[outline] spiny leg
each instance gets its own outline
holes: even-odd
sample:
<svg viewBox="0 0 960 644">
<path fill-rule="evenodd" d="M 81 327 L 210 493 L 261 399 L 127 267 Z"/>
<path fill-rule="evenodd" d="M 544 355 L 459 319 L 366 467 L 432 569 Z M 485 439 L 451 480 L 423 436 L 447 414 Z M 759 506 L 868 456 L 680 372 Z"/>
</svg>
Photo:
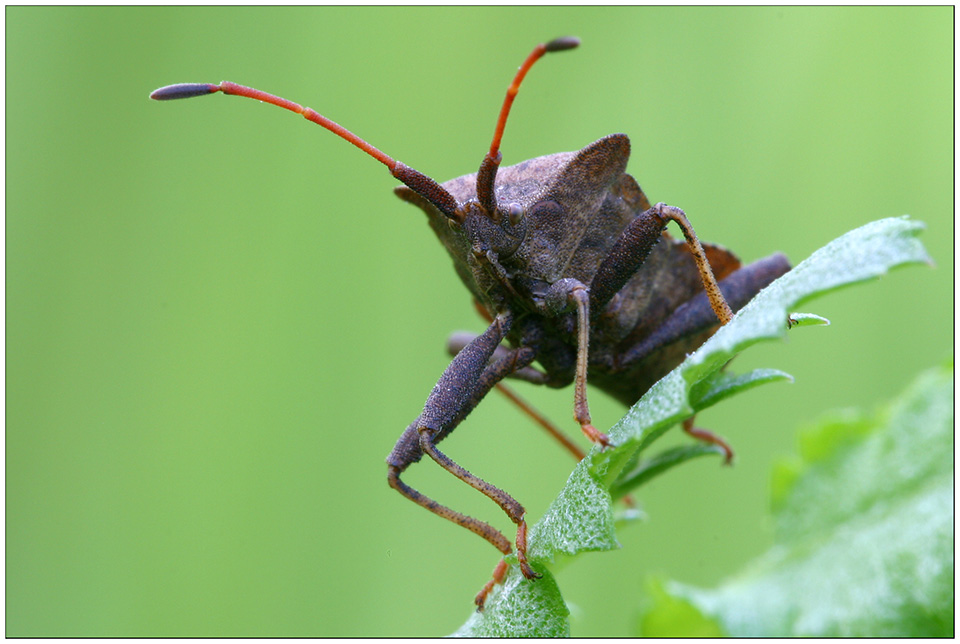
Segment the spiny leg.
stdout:
<svg viewBox="0 0 960 644">
<path fill-rule="evenodd" d="M 420 449 L 445 469 L 455 476 L 497 503 L 517 526 L 516 542 L 518 562 L 525 577 L 532 579 L 540 576 L 529 565 L 526 555 L 526 540 L 527 526 L 524 519 L 525 511 L 522 505 L 507 493 L 471 473 L 441 452 L 435 445 L 453 430 L 436 431 L 428 420 L 421 417 L 417 427 Z M 508 375 L 529 365 L 537 355 L 534 349 L 527 347 L 512 350 L 486 367 L 477 380 L 477 387 L 462 409 L 451 420 L 454 427 L 472 410 L 493 386 Z M 469 351 L 471 344 L 463 351 Z"/>
<path fill-rule="evenodd" d="M 442 467 L 455 476 L 497 503 L 518 527 L 516 541 L 518 561 L 525 577 L 531 579 L 541 577 L 529 565 L 526 555 L 526 534 L 527 530 L 524 507 L 510 495 L 471 473 L 438 450 L 432 442 L 436 434 L 428 428 L 419 428 L 421 439 L 420 444 L 423 451 Z"/>
<path fill-rule="evenodd" d="M 565 315 L 572 307 L 576 313 L 577 325 L 577 344 L 575 368 L 574 418 L 579 423 L 584 434 L 594 443 L 606 447 L 610 445 L 608 437 L 592 425 L 586 391 L 589 351 L 590 327 L 590 291 L 580 280 L 572 278 L 563 278 L 551 284 L 543 299 L 541 310 L 544 315 L 553 317 Z"/>
<path fill-rule="evenodd" d="M 622 354 L 619 361 L 620 368 L 627 370 L 680 340 L 707 331 L 719 321 L 725 325 L 734 315 L 728 300 L 738 310 L 763 288 L 790 268 L 786 258 L 778 254 L 737 270 L 718 284 L 697 236 L 682 209 L 659 203 L 634 218 L 622 233 L 600 265 L 591 283 L 589 302 L 596 316 L 643 264 L 668 221 L 675 221 L 681 228 L 704 284 L 704 291 L 679 307 L 645 339 Z M 718 446 L 725 452 L 725 464 L 732 461 L 733 451 L 723 439 L 709 431 L 695 428 L 692 418 L 683 423 L 684 431 L 695 438 Z"/>
</svg>

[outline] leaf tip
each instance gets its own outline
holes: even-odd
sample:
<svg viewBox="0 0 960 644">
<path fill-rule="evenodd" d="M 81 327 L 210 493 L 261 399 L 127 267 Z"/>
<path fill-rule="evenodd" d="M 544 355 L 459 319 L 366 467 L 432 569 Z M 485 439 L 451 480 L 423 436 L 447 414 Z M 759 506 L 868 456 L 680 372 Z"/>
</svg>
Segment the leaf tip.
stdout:
<svg viewBox="0 0 960 644">
<path fill-rule="evenodd" d="M 830 320 L 819 315 L 808 313 L 794 312 L 789 315 L 787 319 L 787 328 L 790 329 L 801 326 L 828 326 L 831 324 Z"/>
</svg>

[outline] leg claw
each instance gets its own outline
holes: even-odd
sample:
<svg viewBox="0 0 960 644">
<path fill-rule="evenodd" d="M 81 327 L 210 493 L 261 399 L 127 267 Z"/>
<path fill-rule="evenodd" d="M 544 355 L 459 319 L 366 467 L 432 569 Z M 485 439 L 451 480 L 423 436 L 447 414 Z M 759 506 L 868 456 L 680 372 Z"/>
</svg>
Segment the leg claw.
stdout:
<svg viewBox="0 0 960 644">
<path fill-rule="evenodd" d="M 585 436 L 595 444 L 599 445 L 603 448 L 607 448 L 612 446 L 608 435 L 599 431 L 591 424 L 587 423 L 582 425 L 581 428 Z"/>
<path fill-rule="evenodd" d="M 532 568 L 526 561 L 522 561 L 520 565 L 521 571 L 524 577 L 530 580 L 534 580 L 542 578 L 542 574 L 536 572 Z"/>
</svg>

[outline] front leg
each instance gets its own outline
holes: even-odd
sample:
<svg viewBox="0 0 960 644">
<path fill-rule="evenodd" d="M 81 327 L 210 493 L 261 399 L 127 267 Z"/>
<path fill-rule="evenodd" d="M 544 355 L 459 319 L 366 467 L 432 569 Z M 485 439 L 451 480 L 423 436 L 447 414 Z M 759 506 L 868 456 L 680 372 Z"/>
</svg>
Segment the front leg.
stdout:
<svg viewBox="0 0 960 644">
<path fill-rule="evenodd" d="M 601 263 L 591 282 L 590 289 L 590 306 L 596 316 L 603 310 L 613 297 L 630 279 L 643 264 L 669 221 L 674 221 L 680 226 L 701 277 L 710 305 L 716 317 L 724 325 L 732 318 L 732 312 L 719 288 L 703 249 L 685 213 L 679 208 L 659 203 L 653 207 L 641 213 L 631 221 Z"/>
<path fill-rule="evenodd" d="M 488 524 L 448 508 L 423 495 L 400 480 L 400 474 L 411 464 L 417 462 L 426 454 L 441 466 L 497 503 L 517 526 L 516 543 L 518 560 L 524 576 L 531 579 L 540 577 L 527 563 L 525 510 L 522 505 L 507 493 L 472 474 L 437 449 L 436 445 L 454 430 L 495 384 L 511 373 L 527 367 L 536 358 L 536 350 L 530 346 L 507 351 L 488 364 L 509 329 L 512 318 L 508 313 L 496 318 L 484 334 L 477 337 L 458 353 L 434 388 L 420 416 L 402 435 L 388 459 L 388 481 L 392 487 L 417 504 L 481 536 L 506 555 L 512 552 L 510 541 L 500 532 Z M 496 580 L 503 579 L 501 573 Z"/>
<path fill-rule="evenodd" d="M 549 379 L 547 374 L 531 365 L 520 367 L 508 374 L 508 377 L 540 385 L 546 384 Z M 456 356 L 478 336 L 469 332 L 455 332 L 448 338 L 446 348 L 450 356 Z M 497 347 L 492 358 L 494 362 L 510 354 L 512 350 L 502 345 Z"/>
<path fill-rule="evenodd" d="M 515 541 L 519 563 L 524 576 L 530 579 L 539 577 L 528 564 L 526 557 L 526 535 L 525 510 L 522 505 L 507 493 L 471 473 L 437 449 L 436 444 L 448 435 L 472 410 L 494 385 L 508 375 L 526 367 L 533 362 L 536 354 L 534 349 L 527 347 L 507 352 L 487 366 L 509 329 L 510 318 L 502 315 L 497 317 L 485 333 L 474 340 L 458 353 L 433 390 L 417 425 L 420 449 L 446 470 L 495 502 L 518 527 Z M 456 394 L 467 385 L 473 389 L 466 398 Z"/>
<path fill-rule="evenodd" d="M 590 330 L 590 295 L 586 286 L 578 280 L 571 278 L 564 278 L 551 285 L 544 299 L 543 309 L 546 314 L 556 316 L 571 308 L 575 309 L 577 320 L 577 345 L 575 383 L 574 418 L 580 424 L 582 432 L 594 443 L 606 447 L 610 445 L 607 435 L 597 430 L 592 424 L 586 392 Z"/>
</svg>

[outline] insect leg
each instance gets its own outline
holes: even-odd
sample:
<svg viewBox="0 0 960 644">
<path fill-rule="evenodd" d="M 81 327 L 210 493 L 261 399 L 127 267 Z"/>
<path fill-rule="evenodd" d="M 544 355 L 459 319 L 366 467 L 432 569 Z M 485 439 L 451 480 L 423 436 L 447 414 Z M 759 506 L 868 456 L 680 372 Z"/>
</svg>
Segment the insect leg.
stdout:
<svg viewBox="0 0 960 644">
<path fill-rule="evenodd" d="M 453 474 L 490 498 L 500 506 L 517 526 L 516 543 L 518 561 L 522 574 L 530 580 L 541 577 L 529 565 L 526 555 L 527 543 L 527 526 L 524 518 L 525 511 L 522 505 L 505 492 L 475 476 L 454 462 L 436 449 L 435 445 L 450 432 L 444 431 L 434 437 L 421 430 L 420 435 L 420 449 Z M 490 365 L 481 376 L 476 390 L 470 401 L 453 421 L 453 426 L 459 423 L 502 378 L 532 362 L 536 355 L 533 349 L 527 347 L 508 352 Z M 502 559 L 496 567 L 490 580 L 481 590 L 474 600 L 478 610 L 483 610 L 487 596 L 494 586 L 502 582 L 508 568 L 506 561 Z"/>
<path fill-rule="evenodd" d="M 590 309 L 595 317 L 600 314 L 613 297 L 630 279 L 643 264 L 654 245 L 658 242 L 667 223 L 657 208 L 650 208 L 638 215 L 628 224 L 601 263 L 590 284 Z"/>
<path fill-rule="evenodd" d="M 528 365 L 536 358 L 536 351 L 528 346 L 512 351 L 498 346 L 492 362 L 481 376 L 478 386 L 471 400 L 454 422 L 458 424 L 480 401 L 489 391 L 492 386 L 502 387 L 502 378 L 524 372 L 529 369 L 535 374 L 541 373 Z M 482 611 L 487 597 L 495 585 L 502 583 L 509 566 L 505 559 L 501 559 L 495 568 L 490 579 L 474 599 L 478 611 Z M 526 577 L 528 572 L 532 572 L 526 560 L 526 537 L 527 527 L 521 516 L 521 521 L 518 525 L 516 539 L 518 558 L 523 573 Z M 448 432 L 443 432 L 435 442 L 439 442 Z"/>
<path fill-rule="evenodd" d="M 717 319 L 706 293 L 699 293 L 674 311 L 659 327 L 642 341 L 625 351 L 620 357 L 619 366 L 624 369 L 631 367 L 641 360 L 645 360 L 656 352 L 683 338 L 706 330 L 716 325 Z M 778 253 L 736 270 L 719 283 L 719 289 L 734 311 L 739 310 L 761 290 L 790 269 L 789 263 L 784 255 Z"/>
<path fill-rule="evenodd" d="M 484 334 L 476 337 L 459 352 L 433 390 L 420 417 L 406 429 L 388 459 L 388 481 L 393 488 L 423 507 L 480 535 L 506 555 L 513 551 L 505 536 L 490 525 L 441 505 L 421 494 L 401 481 L 400 475 L 410 464 L 419 461 L 425 453 L 447 470 L 497 503 L 518 527 L 515 541 L 521 570 L 528 579 L 540 577 L 529 565 L 526 556 L 526 536 L 525 509 L 513 497 L 469 472 L 437 449 L 435 445 L 452 432 L 497 382 L 512 373 L 528 366 L 536 358 L 536 349 L 529 347 L 497 352 L 497 348 L 509 329 L 510 317 L 502 315 L 497 317 Z M 486 594 L 482 593 L 477 599 L 480 606 Z M 502 574 L 496 574 L 495 581 L 502 580 Z"/>
<path fill-rule="evenodd" d="M 507 376 L 508 377 L 533 383 L 534 384 L 546 384 L 548 375 L 531 365 L 518 368 Z M 468 332 L 456 332 L 451 335 L 447 342 L 447 350 L 450 355 L 455 356 L 477 337 L 476 335 Z M 495 351 L 492 359 L 496 361 L 506 356 L 512 351 L 504 346 L 498 346 Z"/>
<path fill-rule="evenodd" d="M 461 526 L 482 537 L 504 554 L 510 554 L 513 550 L 509 539 L 494 527 L 484 522 L 458 512 L 427 497 L 405 483 L 400 479 L 400 475 L 406 467 L 389 463 L 388 472 L 388 484 L 407 498 L 428 510 Z"/>
<path fill-rule="evenodd" d="M 583 432 L 592 442 L 606 447 L 610 445 L 607 435 L 597 430 L 592 424 L 587 397 L 586 387 L 587 381 L 589 337 L 589 291 L 584 285 L 578 283 L 570 292 L 569 296 L 576 306 L 578 336 L 575 383 L 574 416 L 580 425 Z"/>
<path fill-rule="evenodd" d="M 672 220 L 680 226 L 695 261 L 708 298 L 712 309 L 722 325 L 729 322 L 733 314 L 722 293 L 714 276 L 701 244 L 684 212 L 679 208 L 662 203 L 658 203 L 654 207 L 664 219 Z"/>
<path fill-rule="evenodd" d="M 730 465 L 734 456 L 734 452 L 728 443 L 721 437 L 708 430 L 698 428 L 694 426 L 694 418 L 692 417 L 683 421 L 682 426 L 684 432 L 699 441 L 720 447 L 724 453 L 724 465 Z"/>
<path fill-rule="evenodd" d="M 563 278 L 553 283 L 549 288 L 544 298 L 542 309 L 546 315 L 560 315 L 574 308 L 577 320 L 577 346 L 575 372 L 574 418 L 580 425 L 583 432 L 592 442 L 606 447 L 610 445 L 608 437 L 592 425 L 586 391 L 588 364 L 588 353 L 590 334 L 590 294 L 588 288 L 578 280 L 573 278 Z"/>
<path fill-rule="evenodd" d="M 517 526 L 516 544 L 518 560 L 523 574 L 530 579 L 541 576 L 530 567 L 526 557 L 526 537 L 527 527 L 524 519 L 525 511 L 522 505 L 507 493 L 471 473 L 441 452 L 436 446 L 479 402 L 493 386 L 511 372 L 532 362 L 536 354 L 532 348 L 525 347 L 513 351 L 488 366 L 478 379 L 475 391 L 460 411 L 451 418 L 450 429 L 444 428 L 438 430 L 435 423 L 431 423 L 428 415 L 430 404 L 429 399 L 417 428 L 419 435 L 419 446 L 422 451 L 449 472 L 495 502 Z M 470 345 L 458 356 L 471 349 Z"/>
<path fill-rule="evenodd" d="M 495 386 L 503 395 L 538 424 L 550 435 L 562 445 L 578 461 L 584 457 L 584 452 L 551 421 L 513 390 L 502 382 L 498 382 Z M 508 377 L 538 384 L 546 384 L 548 375 L 531 366 L 527 366 L 512 372 Z M 452 334 L 447 343 L 447 349 L 453 356 L 460 352 L 475 336 L 464 331 Z M 501 345 L 494 353 L 494 359 L 500 358 L 510 351 Z"/>
<path fill-rule="evenodd" d="M 623 353 L 619 361 L 619 366 L 626 371 L 651 372 L 651 376 L 658 376 L 673 368 L 682 358 L 673 347 L 674 343 L 699 334 L 707 333 L 717 325 L 717 319 L 705 293 L 700 293 L 675 311 L 664 323 L 645 339 Z M 781 254 L 775 254 L 735 271 L 719 283 L 719 288 L 734 311 L 739 310 L 763 288 L 790 269 L 787 259 Z M 694 427 L 693 417 L 683 422 L 683 430 L 689 435 L 699 440 L 719 446 L 725 452 L 725 463 L 731 463 L 734 452 L 723 438 L 707 430 Z M 675 363 L 664 356 L 674 356 Z"/>
<path fill-rule="evenodd" d="M 389 485 L 404 496 L 431 511 L 468 529 L 484 538 L 506 555 L 513 551 L 509 540 L 497 530 L 490 525 L 457 512 L 426 497 L 400 480 L 400 475 L 408 466 L 421 460 L 424 452 L 421 447 L 420 427 L 431 426 L 441 433 L 437 441 L 450 433 L 475 405 L 477 384 L 487 366 L 487 362 L 509 329 L 512 319 L 508 316 L 501 316 L 493 321 L 485 333 L 474 340 L 469 347 L 459 354 L 447 368 L 428 399 L 423 412 L 403 433 L 387 459 Z"/>
<path fill-rule="evenodd" d="M 633 219 L 624 230 L 598 268 L 590 284 L 590 306 L 594 315 L 598 315 L 614 296 L 643 264 L 653 247 L 660 239 L 661 233 L 669 221 L 674 221 L 680 226 L 696 264 L 715 318 L 724 324 L 732 317 L 732 312 L 719 288 L 703 249 L 683 210 L 660 202 Z"/>
</svg>

